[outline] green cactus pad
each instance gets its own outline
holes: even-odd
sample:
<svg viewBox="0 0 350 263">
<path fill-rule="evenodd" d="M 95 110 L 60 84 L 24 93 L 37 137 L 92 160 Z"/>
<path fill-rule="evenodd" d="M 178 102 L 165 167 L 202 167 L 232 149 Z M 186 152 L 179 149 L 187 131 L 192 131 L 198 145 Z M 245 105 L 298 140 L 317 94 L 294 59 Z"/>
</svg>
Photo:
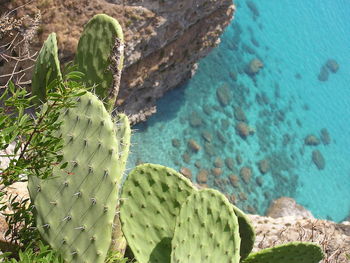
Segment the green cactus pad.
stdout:
<svg viewBox="0 0 350 263">
<path fill-rule="evenodd" d="M 292 242 L 286 244 L 262 250 L 256 253 L 249 255 L 246 259 L 241 262 L 245 263 L 317 263 L 321 261 L 324 257 L 322 250 L 319 246 L 312 243 L 304 242 Z"/>
<path fill-rule="evenodd" d="M 235 213 L 238 219 L 239 229 L 239 234 L 241 239 L 241 243 L 240 252 L 241 260 L 247 257 L 253 249 L 255 240 L 255 233 L 254 228 L 250 221 L 250 220 L 240 209 L 235 206 L 232 205 Z"/>
<path fill-rule="evenodd" d="M 118 149 L 119 143 L 115 134 L 115 126 L 101 101 L 94 95 L 88 92 L 79 98 L 76 107 L 67 110 L 61 114 L 62 125 L 59 132 L 62 134 L 64 142 L 63 153 L 63 163 L 68 162 L 68 166 L 62 170 L 57 167 L 53 168 L 53 177 L 43 180 L 33 177 L 29 178 L 28 188 L 37 214 L 36 220 L 38 229 L 43 237 L 55 250 L 59 251 L 67 262 L 90 262 L 95 263 L 104 262 L 111 240 L 113 221 L 115 215 L 118 195 L 118 189 L 122 172 L 118 164 Z"/>
<path fill-rule="evenodd" d="M 124 42 L 122 29 L 117 20 L 109 16 L 102 14 L 98 14 L 93 17 L 86 25 L 79 41 L 75 61 L 78 67 L 77 69 L 85 74 L 83 81 L 89 86 L 97 85 L 95 91 L 99 98 L 105 102 L 105 106 L 109 110 L 113 109 L 119 89 L 119 84 L 123 62 Z"/>
<path fill-rule="evenodd" d="M 32 94 L 37 96 L 37 100 L 44 102 L 46 99 L 47 90 L 47 86 L 55 79 L 60 80 L 62 77 L 60 69 L 60 63 L 58 59 L 58 50 L 56 37 L 56 33 L 51 33 L 48 37 L 40 51 L 36 61 L 32 78 Z"/>
<path fill-rule="evenodd" d="M 210 189 L 205 189 L 194 193 L 190 196 L 182 206 L 180 213 L 176 221 L 176 226 L 172 244 L 171 262 L 182 263 L 221 262 L 230 263 L 238 263 L 240 259 L 240 241 L 237 217 L 232 206 L 225 197 L 218 191 Z"/>
<path fill-rule="evenodd" d="M 196 191 L 189 180 L 177 172 L 169 168 L 160 165 L 148 164 L 143 164 L 138 166 L 130 172 L 122 188 L 122 196 L 120 212 L 123 233 L 138 262 L 143 263 L 166 263 L 170 262 L 171 246 L 171 240 L 173 236 L 175 227 L 175 220 L 179 213 L 182 204 L 190 194 Z"/>
</svg>

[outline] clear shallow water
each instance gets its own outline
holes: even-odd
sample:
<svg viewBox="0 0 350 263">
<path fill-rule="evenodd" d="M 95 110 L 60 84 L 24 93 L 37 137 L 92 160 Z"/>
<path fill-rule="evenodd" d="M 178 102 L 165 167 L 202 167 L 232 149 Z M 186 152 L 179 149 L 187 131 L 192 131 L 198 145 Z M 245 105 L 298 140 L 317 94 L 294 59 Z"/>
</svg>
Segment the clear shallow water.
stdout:
<svg viewBox="0 0 350 263">
<path fill-rule="evenodd" d="M 146 123 L 138 125 L 132 139 L 134 144 L 129 162 L 130 168 L 139 162 L 149 162 L 163 164 L 178 170 L 182 167 L 191 168 L 194 182 L 199 171 L 204 169 L 209 172 L 207 184 L 233 197 L 239 207 L 246 211 L 264 214 L 271 201 L 281 196 L 290 196 L 309 209 L 317 217 L 341 221 L 350 215 L 350 73 L 350 19 L 350 2 L 346 0 L 323 1 L 315 0 L 282 1 L 278 0 L 256 1 L 237 1 L 237 10 L 235 18 L 222 37 L 220 46 L 200 62 L 196 75 L 185 85 L 169 93 L 157 103 L 158 113 L 150 118 Z M 238 107 L 245 113 L 247 123 L 254 133 L 243 140 L 237 133 L 235 127 L 238 122 L 234 115 Z M 335 59 L 340 67 L 337 73 L 329 73 L 328 80 L 323 82 L 317 80 L 320 69 L 329 58 Z M 316 146 L 305 145 L 304 140 L 307 135 L 312 134 L 319 138 L 324 127 L 332 138 L 330 144 L 321 143 Z M 265 66 L 253 78 L 243 71 L 253 58 L 259 58 Z M 224 85 L 228 86 L 228 105 L 224 106 L 218 101 L 217 89 Z M 318 169 L 312 159 L 313 150 L 318 150 L 325 159 L 325 169 Z M 252 175 L 248 184 L 238 175 L 242 167 L 252 168 Z M 222 160 L 221 176 L 216 177 L 210 172 L 217 158 Z M 265 159 L 271 168 L 265 175 L 260 172 L 257 163 Z M 187 143 L 192 138 L 202 147 L 197 153 L 190 150 Z M 228 178 L 235 174 L 239 179 L 238 187 L 233 187 Z M 234 169 L 230 169 L 224 162 L 231 157 L 234 162 Z M 259 14 L 254 15 L 247 2 L 253 2 Z M 177 139 L 180 146 L 173 147 L 172 139 Z"/>
</svg>

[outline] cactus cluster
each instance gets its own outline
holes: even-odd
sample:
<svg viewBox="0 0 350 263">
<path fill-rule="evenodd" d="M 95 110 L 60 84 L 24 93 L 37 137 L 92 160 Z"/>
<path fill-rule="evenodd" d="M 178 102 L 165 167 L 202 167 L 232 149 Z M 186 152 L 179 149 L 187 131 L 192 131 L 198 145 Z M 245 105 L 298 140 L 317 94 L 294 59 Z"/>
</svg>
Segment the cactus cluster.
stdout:
<svg viewBox="0 0 350 263">
<path fill-rule="evenodd" d="M 224 195 L 215 190 L 206 189 L 198 190 L 191 186 L 188 180 L 171 169 L 159 165 L 143 164 L 136 167 L 128 176 L 122 189 L 122 197 L 123 201 L 120 208 L 122 228 L 129 245 L 138 261 L 142 263 L 180 263 L 201 262 L 262 263 L 266 262 L 275 263 L 291 263 L 298 262 L 317 263 L 324 257 L 320 247 L 311 243 L 294 242 L 273 248 L 263 250 L 257 253 L 251 253 L 255 239 L 255 232 L 247 216 L 240 210 L 229 202 Z"/>
<path fill-rule="evenodd" d="M 115 104 L 118 93 L 122 67 L 123 65 L 124 39 L 122 29 L 117 20 L 109 16 L 102 14 L 97 14 L 86 25 L 79 41 L 75 59 L 75 63 L 78 71 L 84 73 L 82 80 L 87 86 L 94 87 L 95 92 L 104 103 L 108 111 L 112 111 Z M 60 64 L 58 58 L 58 51 L 56 37 L 56 33 L 51 33 L 39 53 L 32 79 L 32 89 L 33 95 L 37 95 L 38 100 L 44 102 L 46 98 L 48 84 L 53 80 L 61 78 Z"/>
</svg>

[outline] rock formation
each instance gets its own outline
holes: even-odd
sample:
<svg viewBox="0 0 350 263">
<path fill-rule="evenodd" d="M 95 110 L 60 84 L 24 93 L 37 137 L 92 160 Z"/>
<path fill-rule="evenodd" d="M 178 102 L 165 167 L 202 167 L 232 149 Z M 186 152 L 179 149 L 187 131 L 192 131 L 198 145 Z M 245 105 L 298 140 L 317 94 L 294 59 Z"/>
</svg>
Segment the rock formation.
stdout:
<svg viewBox="0 0 350 263">
<path fill-rule="evenodd" d="M 42 15 L 42 22 L 38 34 L 37 43 L 32 43 L 34 49 L 39 50 L 43 42 L 49 33 L 56 32 L 58 37 L 60 58 L 63 63 L 73 59 L 77 44 L 84 25 L 92 16 L 98 13 L 105 13 L 119 20 L 123 27 L 126 43 L 124 68 L 118 102 L 119 109 L 135 116 L 135 121 L 141 121 L 155 111 L 152 107 L 157 99 L 161 97 L 164 93 L 182 83 L 193 75 L 197 67 L 196 62 L 209 53 L 209 51 L 219 43 L 219 37 L 225 27 L 229 24 L 234 12 L 234 6 L 231 0 L 195 0 L 161 1 L 146 0 L 142 1 L 130 0 L 85 0 L 81 1 L 67 0 L 59 0 L 57 1 L 34 1 L 16 11 L 19 17 L 27 14 L 31 15 L 40 10 Z M 2 11 L 10 10 L 28 1 L 20 0 L 9 1 L 5 0 L 0 5 Z M 1 71 L 6 72 L 6 68 L 2 67 Z M 143 109 L 141 116 L 136 115 Z"/>
</svg>

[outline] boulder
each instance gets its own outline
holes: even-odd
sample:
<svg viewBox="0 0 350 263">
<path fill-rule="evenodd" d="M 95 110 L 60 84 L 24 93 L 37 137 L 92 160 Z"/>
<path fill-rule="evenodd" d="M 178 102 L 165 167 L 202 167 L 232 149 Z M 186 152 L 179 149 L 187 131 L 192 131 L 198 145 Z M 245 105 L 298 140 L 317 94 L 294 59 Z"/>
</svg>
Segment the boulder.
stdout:
<svg viewBox="0 0 350 263">
<path fill-rule="evenodd" d="M 314 135 L 310 134 L 312 135 L 307 135 L 304 140 L 305 145 L 314 146 L 316 146 L 320 144 L 320 140 Z"/>
<path fill-rule="evenodd" d="M 201 148 L 201 147 L 195 140 L 191 139 L 188 141 L 188 147 L 194 152 L 198 152 Z"/>
<path fill-rule="evenodd" d="M 192 178 L 192 173 L 190 169 L 185 167 L 181 167 L 180 172 L 180 173 L 186 177 L 191 180 Z"/>
<path fill-rule="evenodd" d="M 203 169 L 199 171 L 197 175 L 197 182 L 200 184 L 206 184 L 208 179 L 208 171 Z"/>
<path fill-rule="evenodd" d="M 180 141 L 181 140 L 176 139 L 172 139 L 172 146 L 176 148 L 179 148 L 181 144 Z"/>
<path fill-rule="evenodd" d="M 231 92 L 229 86 L 226 84 L 224 84 L 217 89 L 216 93 L 218 100 L 222 106 L 227 106 L 229 103 L 231 99 Z"/>
<path fill-rule="evenodd" d="M 219 157 L 217 157 L 214 162 L 214 166 L 217 168 L 219 168 L 223 167 L 223 162 L 221 158 Z"/>
<path fill-rule="evenodd" d="M 212 168 L 211 170 L 212 174 L 216 177 L 219 177 L 222 173 L 222 169 L 220 168 Z"/>
<path fill-rule="evenodd" d="M 236 129 L 236 133 L 243 139 L 246 139 L 250 134 L 250 129 L 248 125 L 244 122 L 239 122 L 238 124 L 237 122 L 235 129 Z"/>
<path fill-rule="evenodd" d="M 323 82 L 328 80 L 329 74 L 329 72 L 327 66 L 325 66 L 325 65 L 321 67 L 320 72 L 318 76 L 318 80 Z"/>
<path fill-rule="evenodd" d="M 324 129 L 321 129 L 321 137 L 320 137 L 323 144 L 326 145 L 330 144 L 331 140 L 331 139 L 330 135 L 327 129 L 326 128 L 322 128 Z"/>
<path fill-rule="evenodd" d="M 237 175 L 231 174 L 230 176 L 229 174 L 229 179 L 232 186 L 236 188 L 240 187 L 239 186 L 239 177 Z"/>
<path fill-rule="evenodd" d="M 319 170 L 323 170 L 325 167 L 325 160 L 322 154 L 319 150 L 314 150 L 312 153 L 312 160 L 316 166 Z"/>
<path fill-rule="evenodd" d="M 326 63 L 326 67 L 333 73 L 336 73 L 339 69 L 339 65 L 336 60 L 332 59 L 328 59 Z"/>
<path fill-rule="evenodd" d="M 259 171 L 263 174 L 267 173 L 269 170 L 270 169 L 268 160 L 264 159 L 264 160 L 259 161 L 258 165 Z"/>
<path fill-rule="evenodd" d="M 189 122 L 190 120 L 190 125 L 193 127 L 198 127 L 202 125 L 202 120 L 200 116 L 197 112 L 193 111 L 190 115 Z"/>
<path fill-rule="evenodd" d="M 267 216 L 274 218 L 282 217 L 287 216 L 294 216 L 298 218 L 314 218 L 312 214 L 312 213 L 302 206 L 296 203 L 297 202 L 293 199 L 288 197 L 282 197 L 272 201 L 268 209 L 266 215 Z"/>
<path fill-rule="evenodd" d="M 234 159 L 229 157 L 228 156 L 225 160 L 225 163 L 226 167 L 232 171 L 233 171 L 234 167 Z"/>
<path fill-rule="evenodd" d="M 264 66 L 261 60 L 255 58 L 250 61 L 250 62 L 246 67 L 244 72 L 250 76 L 255 76 L 260 70 Z"/>
<path fill-rule="evenodd" d="M 248 184 L 250 181 L 252 174 L 252 169 L 249 167 L 245 166 L 240 169 L 240 176 L 245 183 Z"/>
<path fill-rule="evenodd" d="M 234 112 L 235 119 L 238 121 L 245 122 L 247 122 L 247 119 L 245 114 L 241 107 L 235 107 Z"/>
</svg>

